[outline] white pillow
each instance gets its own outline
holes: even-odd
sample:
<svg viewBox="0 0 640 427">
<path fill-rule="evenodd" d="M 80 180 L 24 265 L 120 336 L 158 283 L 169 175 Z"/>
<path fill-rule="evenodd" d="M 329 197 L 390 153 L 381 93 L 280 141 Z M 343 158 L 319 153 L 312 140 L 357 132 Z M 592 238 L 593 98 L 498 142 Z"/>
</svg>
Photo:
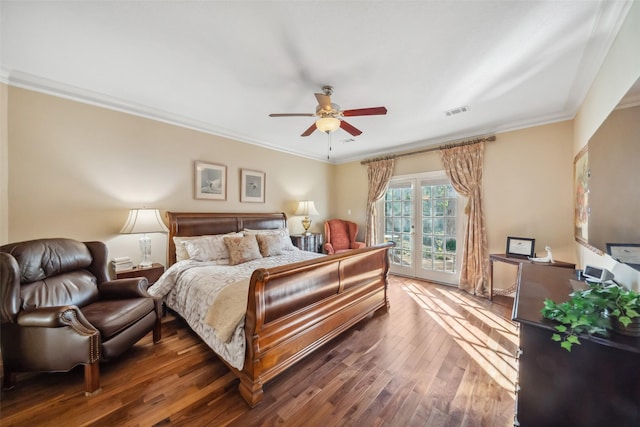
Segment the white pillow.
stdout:
<svg viewBox="0 0 640 427">
<path fill-rule="evenodd" d="M 198 239 L 205 236 L 192 236 L 190 237 L 174 236 L 173 239 L 175 245 L 176 261 L 189 260 L 189 255 L 183 243 L 188 240 Z"/>
<path fill-rule="evenodd" d="M 246 227 L 243 231 L 244 235 L 277 235 L 285 237 L 282 241 L 283 243 L 282 250 L 288 251 L 292 251 L 297 249 L 293 244 L 291 240 L 288 228 L 274 229 L 263 229 L 259 230 L 253 229 L 246 229 Z"/>
<path fill-rule="evenodd" d="M 188 255 L 188 259 L 199 261 L 215 261 L 229 258 L 229 253 L 224 241 L 224 237 L 241 237 L 243 233 L 228 233 L 230 234 L 216 235 L 207 235 L 196 238 L 184 240 L 182 243 Z"/>
</svg>

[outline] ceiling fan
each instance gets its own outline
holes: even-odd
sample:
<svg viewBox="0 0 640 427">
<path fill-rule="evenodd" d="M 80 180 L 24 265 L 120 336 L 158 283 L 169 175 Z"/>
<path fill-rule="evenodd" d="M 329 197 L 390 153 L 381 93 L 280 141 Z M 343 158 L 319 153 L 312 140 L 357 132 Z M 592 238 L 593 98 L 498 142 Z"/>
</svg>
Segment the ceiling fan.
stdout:
<svg viewBox="0 0 640 427">
<path fill-rule="evenodd" d="M 278 113 L 268 115 L 271 117 L 287 117 L 291 116 L 318 117 L 320 118 L 308 128 L 301 136 L 305 137 L 310 135 L 317 129 L 323 132 L 330 133 L 341 128 L 355 137 L 363 133 L 361 131 L 342 119 L 342 117 L 376 115 L 385 115 L 388 110 L 384 107 L 376 107 L 345 110 L 341 110 L 339 105 L 332 103 L 330 97 L 333 92 L 333 87 L 328 85 L 322 87 L 323 93 L 314 93 L 318 103 L 315 113 Z"/>
</svg>

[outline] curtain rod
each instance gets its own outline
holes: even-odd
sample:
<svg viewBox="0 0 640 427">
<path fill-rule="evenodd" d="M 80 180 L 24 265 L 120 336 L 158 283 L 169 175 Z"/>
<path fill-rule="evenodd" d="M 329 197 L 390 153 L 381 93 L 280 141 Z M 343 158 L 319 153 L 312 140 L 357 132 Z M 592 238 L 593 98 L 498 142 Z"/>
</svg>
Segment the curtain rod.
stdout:
<svg viewBox="0 0 640 427">
<path fill-rule="evenodd" d="M 362 165 L 377 161 L 397 158 L 414 155 L 456 147 L 476 144 L 482 142 L 486 142 L 495 141 L 496 137 L 493 135 L 491 136 L 478 138 L 471 140 L 464 141 L 457 143 L 452 143 L 442 144 L 436 147 L 429 148 L 421 150 L 404 153 L 393 155 L 383 156 L 371 159 L 364 160 L 360 162 Z"/>
</svg>

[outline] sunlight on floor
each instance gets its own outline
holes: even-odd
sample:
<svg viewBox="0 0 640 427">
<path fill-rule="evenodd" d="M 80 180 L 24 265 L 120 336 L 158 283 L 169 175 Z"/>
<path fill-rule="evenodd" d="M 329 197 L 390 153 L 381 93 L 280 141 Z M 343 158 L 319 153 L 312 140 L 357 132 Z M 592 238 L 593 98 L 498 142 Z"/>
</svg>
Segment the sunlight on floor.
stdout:
<svg viewBox="0 0 640 427">
<path fill-rule="evenodd" d="M 485 370 L 499 385 L 510 392 L 514 391 L 515 384 L 517 377 L 517 362 L 514 354 L 500 343 L 506 339 L 517 346 L 519 341 L 517 328 L 516 324 L 493 313 L 474 300 L 474 298 L 442 289 L 436 289 L 437 294 L 418 285 L 410 284 L 402 288 L 413 299 Z M 472 324 L 465 316 L 460 314 L 461 309 L 487 326 L 482 329 Z"/>
</svg>

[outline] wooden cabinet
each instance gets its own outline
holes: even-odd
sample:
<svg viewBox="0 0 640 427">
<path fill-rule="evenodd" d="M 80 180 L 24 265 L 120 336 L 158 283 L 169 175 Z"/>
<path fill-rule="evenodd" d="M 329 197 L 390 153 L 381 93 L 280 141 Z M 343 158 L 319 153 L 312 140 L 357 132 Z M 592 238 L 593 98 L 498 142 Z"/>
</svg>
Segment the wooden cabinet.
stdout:
<svg viewBox="0 0 640 427">
<path fill-rule="evenodd" d="M 115 272 L 115 278 L 117 279 L 137 277 L 146 277 L 149 283 L 149 286 L 153 285 L 160 277 L 164 273 L 165 269 L 163 265 L 158 263 L 153 263 L 151 267 L 147 268 L 134 267 L 134 268 L 117 272 Z"/>
<path fill-rule="evenodd" d="M 568 300 L 572 288 L 570 280 L 575 280 L 575 272 L 571 269 L 531 264 L 521 264 L 513 318 L 520 323 L 519 379 L 517 387 L 516 419 L 514 425 L 529 426 L 594 426 L 640 426 L 640 338 L 627 337 L 611 332 L 610 337 L 580 337 L 581 345 L 574 345 L 570 353 L 551 340 L 554 323 L 543 319 L 540 311 L 546 297 L 558 302 Z"/>
<path fill-rule="evenodd" d="M 291 235 L 292 243 L 297 247 L 302 250 L 321 253 L 323 252 L 322 246 L 323 246 L 323 233 L 312 233 L 308 235 Z"/>
</svg>

